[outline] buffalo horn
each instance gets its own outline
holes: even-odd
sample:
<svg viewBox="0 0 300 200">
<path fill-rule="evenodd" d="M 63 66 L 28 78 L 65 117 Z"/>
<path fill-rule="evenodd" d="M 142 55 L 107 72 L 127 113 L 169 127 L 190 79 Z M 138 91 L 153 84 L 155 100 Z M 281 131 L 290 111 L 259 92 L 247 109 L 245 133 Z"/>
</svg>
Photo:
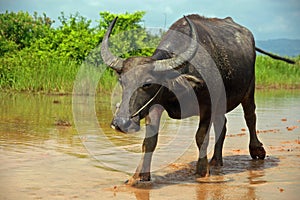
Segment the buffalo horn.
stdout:
<svg viewBox="0 0 300 200">
<path fill-rule="evenodd" d="M 113 29 L 118 17 L 116 17 L 111 23 L 103 39 L 101 47 L 101 55 L 104 62 L 106 64 L 112 68 L 113 69 L 120 72 L 121 71 L 123 66 L 123 62 L 124 60 L 120 58 L 113 55 L 109 49 L 108 41 L 111 33 Z"/>
<path fill-rule="evenodd" d="M 154 67 L 155 65 L 154 71 L 166 71 L 171 69 L 175 69 L 177 68 L 185 62 L 191 59 L 194 55 L 197 50 L 198 46 L 197 41 L 197 35 L 195 26 L 191 20 L 188 17 L 184 16 L 185 20 L 188 22 L 191 32 L 191 43 L 188 49 L 183 53 L 181 53 L 181 54 L 171 58 L 162 60 L 158 60 L 154 62 Z"/>
</svg>

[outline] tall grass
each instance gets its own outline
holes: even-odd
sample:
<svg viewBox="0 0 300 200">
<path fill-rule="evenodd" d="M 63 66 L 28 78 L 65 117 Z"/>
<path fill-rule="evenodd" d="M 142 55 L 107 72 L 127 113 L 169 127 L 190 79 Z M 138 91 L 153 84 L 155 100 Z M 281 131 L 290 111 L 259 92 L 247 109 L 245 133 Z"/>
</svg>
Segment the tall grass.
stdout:
<svg viewBox="0 0 300 200">
<path fill-rule="evenodd" d="M 13 57 L 0 57 L 0 89 L 5 91 L 30 92 L 55 93 L 64 94 L 68 94 L 72 93 L 74 84 L 80 68 L 84 67 L 83 65 L 74 60 L 66 59 L 49 55 L 45 56 L 31 55 L 28 53 L 23 53 Z M 111 70 L 106 68 L 104 65 L 99 65 L 98 67 L 94 66 L 86 76 L 87 79 L 98 80 L 98 85 L 97 90 L 103 91 L 110 91 L 116 82 L 115 76 Z"/>
<path fill-rule="evenodd" d="M 57 58 L 48 56 L 42 58 L 36 55 L 24 54 L 13 57 L 1 59 L 1 69 L 0 67 L 1 76 L 0 87 L 5 90 L 24 91 L 30 91 L 37 92 L 42 91 L 47 93 L 50 92 L 58 92 L 62 93 L 67 92 L 72 90 L 74 78 L 77 72 L 78 66 L 76 62 L 71 60 Z"/>
<path fill-rule="evenodd" d="M 284 62 L 282 61 L 275 60 L 266 56 L 263 56 L 259 55 L 256 59 L 256 67 L 255 65 L 256 73 L 256 84 L 258 88 L 273 88 L 280 89 L 278 88 L 285 89 L 283 88 L 292 89 L 299 89 L 300 87 L 300 57 L 294 58 L 292 59 L 296 60 L 296 64 L 292 65 Z"/>
</svg>

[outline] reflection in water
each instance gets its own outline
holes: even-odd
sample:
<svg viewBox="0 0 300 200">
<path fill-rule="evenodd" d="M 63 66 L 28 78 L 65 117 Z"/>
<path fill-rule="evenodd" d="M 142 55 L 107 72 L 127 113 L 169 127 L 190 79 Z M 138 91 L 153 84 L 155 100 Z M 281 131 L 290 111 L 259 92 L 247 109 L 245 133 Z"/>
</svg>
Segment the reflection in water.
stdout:
<svg viewBox="0 0 300 200">
<path fill-rule="evenodd" d="M 2 148 L 7 148 L 13 151 L 20 151 L 25 153 L 28 151 L 41 148 L 41 149 L 54 150 L 72 154 L 81 157 L 82 155 L 74 153 L 75 149 L 82 145 L 79 139 L 76 135 L 76 130 L 70 126 L 72 122 L 71 103 L 70 97 L 64 96 L 50 96 L 38 95 L 16 94 L 2 94 L 1 108 L 2 110 L 0 117 L 0 143 Z M 67 127 L 65 124 L 57 124 L 58 120 L 69 124 Z"/>
<path fill-rule="evenodd" d="M 148 190 L 136 190 L 134 193 L 137 200 L 150 200 L 150 191 Z"/>
<path fill-rule="evenodd" d="M 299 128 L 287 132 L 286 126 L 299 126 L 300 115 L 299 111 L 300 91 L 270 93 L 257 92 L 257 102 L 258 130 L 265 130 L 279 129 L 279 131 L 258 134 L 267 149 L 268 157 L 263 161 L 252 161 L 248 153 L 248 134 L 237 136 L 245 126 L 240 107 L 228 115 L 228 134 L 236 137 L 226 137 L 224 149 L 224 166 L 220 168 L 211 168 L 211 175 L 219 177 L 219 181 L 208 183 L 197 183 L 194 176 L 195 162 L 197 155 L 194 144 L 186 151 L 183 157 L 168 166 L 153 173 L 154 185 L 152 189 L 140 189 L 118 186 L 130 176 L 126 173 L 113 171 L 103 167 L 100 163 L 92 159 L 82 144 L 87 138 L 80 138 L 74 126 L 71 96 L 55 96 L 24 94 L 0 94 L 0 161 L 0 199 L 25 199 L 58 198 L 67 199 L 86 198 L 91 199 L 101 197 L 105 199 L 135 199 L 142 200 L 167 198 L 190 199 L 254 199 L 280 197 L 277 195 L 286 195 L 291 199 L 296 196 L 297 189 L 300 185 L 299 168 Z M 112 115 L 109 95 L 105 98 L 98 96 L 96 100 L 96 109 L 98 122 L 109 140 L 115 145 L 128 151 L 139 152 L 144 133 L 142 131 L 136 134 L 124 134 L 116 132 L 109 127 Z M 170 120 L 164 115 L 163 122 L 163 129 L 159 141 L 161 146 L 168 144 L 172 139 L 172 134 L 181 122 L 174 120 Z M 194 131 L 196 124 L 195 119 L 190 119 L 182 127 L 187 131 Z M 194 138 L 186 138 L 187 142 L 193 142 Z M 164 158 L 156 158 L 158 163 Z M 111 190 L 104 190 L 104 188 L 111 188 Z M 86 129 L 92 129 L 88 125 Z M 112 157 L 114 152 L 110 152 Z"/>
<path fill-rule="evenodd" d="M 264 179 L 264 175 L 265 175 L 263 170 L 261 171 L 257 171 L 249 170 L 249 175 L 248 180 L 249 178 L 249 184 L 254 185 L 266 183 L 268 182 L 265 180 Z"/>
</svg>

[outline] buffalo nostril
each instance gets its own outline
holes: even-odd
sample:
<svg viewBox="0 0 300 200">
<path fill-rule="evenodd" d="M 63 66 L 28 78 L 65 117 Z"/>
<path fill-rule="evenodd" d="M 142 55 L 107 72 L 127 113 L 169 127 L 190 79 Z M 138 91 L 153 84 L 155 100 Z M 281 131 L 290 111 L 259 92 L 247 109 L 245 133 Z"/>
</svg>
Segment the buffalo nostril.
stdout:
<svg viewBox="0 0 300 200">
<path fill-rule="evenodd" d="M 116 130 L 121 130 L 121 128 L 126 127 L 127 127 L 130 122 L 124 118 L 114 118 L 111 124 L 111 128 L 115 129 Z"/>
<path fill-rule="evenodd" d="M 112 122 L 111 124 L 111 128 L 112 128 L 119 131 L 127 133 L 131 132 L 135 132 L 139 130 L 140 128 L 139 123 L 135 122 L 132 120 L 128 118 L 115 117 Z"/>
<path fill-rule="evenodd" d="M 116 124 L 111 123 L 111 126 L 110 127 L 115 130 L 118 128 L 114 125 Z"/>
<path fill-rule="evenodd" d="M 118 127 L 117 123 L 115 119 L 113 119 L 111 123 L 111 128 L 115 130 L 119 129 L 118 128 Z"/>
</svg>

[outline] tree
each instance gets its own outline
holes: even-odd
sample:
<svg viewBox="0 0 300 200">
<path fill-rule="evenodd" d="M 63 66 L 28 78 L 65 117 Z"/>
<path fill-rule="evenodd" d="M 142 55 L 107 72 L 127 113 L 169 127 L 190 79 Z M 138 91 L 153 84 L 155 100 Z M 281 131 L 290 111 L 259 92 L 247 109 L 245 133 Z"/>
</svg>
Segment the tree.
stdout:
<svg viewBox="0 0 300 200">
<path fill-rule="evenodd" d="M 26 47 L 30 47 L 35 41 L 46 36 L 51 26 L 54 23 L 44 12 L 43 16 L 38 16 L 36 11 L 32 17 L 28 12 L 23 12 L 21 11 L 16 13 L 14 12 L 10 12 L 6 11 L 5 13 L 0 13 L 0 57 L 6 53 L 11 52 L 22 49 Z"/>
<path fill-rule="evenodd" d="M 145 11 L 139 11 L 132 13 L 118 14 L 114 14 L 107 12 L 101 12 L 100 15 L 99 27 L 102 37 L 107 30 L 111 22 L 115 17 L 119 17 L 113 31 L 112 35 L 113 35 L 110 40 L 112 44 L 111 45 L 111 50 L 117 55 L 125 58 L 132 56 L 150 56 L 153 52 L 158 44 L 160 36 L 156 36 L 152 35 L 148 32 L 147 32 L 146 28 L 141 25 L 142 19 L 145 14 Z"/>
</svg>

